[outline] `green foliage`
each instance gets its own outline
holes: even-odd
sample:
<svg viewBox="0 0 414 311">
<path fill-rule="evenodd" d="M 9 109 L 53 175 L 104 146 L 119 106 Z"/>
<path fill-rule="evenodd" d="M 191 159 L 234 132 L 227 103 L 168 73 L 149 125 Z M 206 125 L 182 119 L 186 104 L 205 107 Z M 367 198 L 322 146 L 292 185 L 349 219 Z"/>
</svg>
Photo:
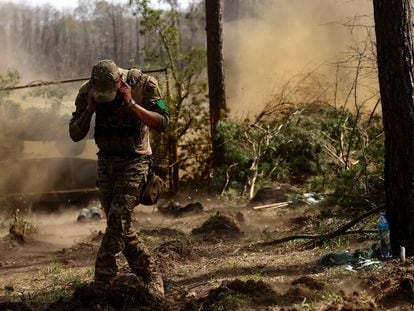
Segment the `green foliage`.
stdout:
<svg viewBox="0 0 414 311">
<path fill-rule="evenodd" d="M 206 66 L 206 51 L 202 46 L 184 45 L 181 38 L 181 23 L 190 20 L 184 18 L 173 2 L 168 2 L 169 9 L 153 9 L 148 0 L 131 0 L 130 4 L 134 5 L 140 17 L 140 32 L 153 38 L 152 44 L 148 44 L 143 50 L 146 66 L 159 66 L 168 68 L 172 82 L 171 97 L 166 99 L 170 115 L 170 123 L 168 131 L 169 140 L 173 150 L 179 154 L 179 159 L 173 159 L 177 164 L 172 169 L 186 172 L 181 180 L 193 180 L 207 174 L 209 165 L 209 157 L 211 150 L 209 139 L 209 115 L 207 101 L 207 85 L 204 73 Z"/>
<path fill-rule="evenodd" d="M 384 187 L 383 183 L 384 177 L 384 147 L 382 125 L 380 117 L 376 116 L 371 120 L 362 119 L 358 121 L 358 130 L 355 131 L 355 139 L 353 144 L 351 145 L 348 165 L 335 163 L 329 163 L 329 169 L 324 172 L 324 174 L 315 177 L 310 180 L 309 187 L 312 191 L 327 192 L 331 193 L 326 204 L 337 204 L 345 206 L 366 206 L 366 200 L 379 204 L 383 201 Z M 346 138 L 350 136 L 343 136 Z"/>
<path fill-rule="evenodd" d="M 275 182 L 298 183 L 309 191 L 329 194 L 327 204 L 351 205 L 366 205 L 366 199 L 379 204 L 383 199 L 383 159 L 384 149 L 381 118 L 377 116 L 358 115 L 344 109 L 338 110 L 330 106 L 313 104 L 309 105 L 303 104 L 297 107 L 292 107 L 270 121 L 261 121 L 257 124 L 232 120 L 228 120 L 219 124 L 218 131 L 226 143 L 226 161 L 216 173 L 213 186 L 219 189 L 225 184 L 225 179 L 229 177 L 228 189 L 237 190 L 242 194 L 251 170 L 252 158 L 260 156 L 257 179 L 259 185 Z"/>
<path fill-rule="evenodd" d="M 287 120 L 275 120 L 252 125 L 246 122 L 240 122 L 229 120 L 219 123 L 218 132 L 224 140 L 226 145 L 226 160 L 220 172 L 228 170 L 228 166 L 234 163 L 238 164 L 230 170 L 232 185 L 242 189 L 246 182 L 247 177 L 251 174 L 251 167 L 253 159 L 260 157 L 258 184 L 277 181 L 281 182 L 291 181 L 295 178 L 320 173 L 323 167 L 322 152 L 322 141 L 320 133 L 320 125 L 305 113 L 297 113 Z"/>
</svg>

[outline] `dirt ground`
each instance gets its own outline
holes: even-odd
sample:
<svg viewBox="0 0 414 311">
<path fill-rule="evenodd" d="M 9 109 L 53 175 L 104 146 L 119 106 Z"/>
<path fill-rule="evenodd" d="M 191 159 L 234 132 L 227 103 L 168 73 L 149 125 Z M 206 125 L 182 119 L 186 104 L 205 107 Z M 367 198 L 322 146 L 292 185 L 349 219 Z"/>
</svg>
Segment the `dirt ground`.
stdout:
<svg viewBox="0 0 414 311">
<path fill-rule="evenodd" d="M 195 310 L 414 310 L 414 268 L 410 259 L 403 263 L 396 259 L 382 263 L 379 268 L 355 270 L 346 269 L 342 266 L 321 266 L 317 261 L 325 254 L 369 247 L 376 239 L 375 235 L 349 235 L 330 241 L 318 248 L 306 249 L 302 247 L 305 240 L 292 241 L 272 246 L 261 246 L 257 243 L 295 234 L 321 232 L 337 226 L 331 218 L 318 219 L 318 207 L 303 204 L 286 206 L 269 210 L 254 210 L 245 204 L 206 198 L 198 200 L 204 208 L 173 216 L 161 213 L 155 207 L 137 207 L 134 216 L 134 223 L 141 239 L 151 251 L 164 275 L 167 296 L 160 306 L 138 304 L 131 299 L 121 304 L 73 305 L 73 293 L 79 288 L 92 281 L 94 260 L 105 228 L 105 220 L 77 223 L 78 209 L 68 209 L 46 214 L 26 214 L 27 222 L 34 230 L 27 230 L 22 240 L 9 235 L 11 217 L 4 216 L 0 226 L 0 310 Z M 119 258 L 120 274 L 127 275 L 130 271 L 124 258 Z M 195 199 L 187 198 L 183 205 L 190 203 Z M 217 227 L 211 226 L 215 220 L 219 223 Z"/>
</svg>

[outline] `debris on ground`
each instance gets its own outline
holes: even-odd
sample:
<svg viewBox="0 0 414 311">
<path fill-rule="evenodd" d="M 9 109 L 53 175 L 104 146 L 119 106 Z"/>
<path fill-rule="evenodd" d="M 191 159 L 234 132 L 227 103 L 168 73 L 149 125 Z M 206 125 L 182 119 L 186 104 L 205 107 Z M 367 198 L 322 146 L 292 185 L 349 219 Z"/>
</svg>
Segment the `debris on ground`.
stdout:
<svg viewBox="0 0 414 311">
<path fill-rule="evenodd" d="M 262 281 L 256 281 L 252 280 L 244 281 L 237 279 L 230 281 L 223 281 L 219 287 L 211 289 L 206 297 L 194 301 L 188 302 L 184 308 L 185 311 L 206 310 L 226 310 L 230 311 L 235 310 L 239 310 L 241 306 L 252 305 L 256 306 L 259 305 L 264 306 L 276 303 L 279 295 L 271 288 L 271 286 Z"/>
<path fill-rule="evenodd" d="M 187 214 L 194 213 L 199 213 L 203 211 L 203 206 L 200 202 L 190 203 L 184 206 L 182 206 L 178 203 L 176 202 L 172 202 L 165 206 L 158 206 L 157 208 L 160 213 L 171 216 L 175 217 L 179 217 Z"/>
<path fill-rule="evenodd" d="M 185 233 L 183 231 L 176 229 L 167 228 L 159 227 L 161 228 L 149 229 L 142 229 L 138 232 L 141 234 L 150 236 L 169 237 L 180 237 L 185 236 Z"/>
<path fill-rule="evenodd" d="M 80 223 L 86 223 L 88 221 L 89 217 L 89 209 L 85 208 L 82 208 L 79 213 L 78 218 L 77 216 L 77 221 Z"/>
<path fill-rule="evenodd" d="M 366 250 L 361 249 L 357 249 L 352 255 L 349 251 L 341 252 L 334 252 L 323 255 L 318 261 L 319 265 L 327 267 L 332 266 L 344 266 L 348 270 L 355 270 L 378 269 L 381 265 L 381 261 L 380 261 L 374 257 L 374 253 L 372 249 Z"/>
<path fill-rule="evenodd" d="M 288 206 L 290 202 L 286 201 L 287 202 L 282 202 L 269 204 L 256 206 L 252 206 L 253 210 L 271 210 L 279 208 Z"/>
<path fill-rule="evenodd" d="M 94 221 L 98 221 L 101 220 L 102 217 L 100 208 L 93 206 L 95 207 L 87 208 L 83 208 L 81 209 L 77 218 L 77 222 L 82 223 L 86 223 L 90 220 Z"/>
<path fill-rule="evenodd" d="M 133 274 L 121 274 L 114 279 L 110 284 L 105 286 L 93 283 L 85 284 L 76 289 L 70 301 L 58 301 L 49 306 L 48 310 L 93 310 L 110 309 L 112 308 L 125 310 L 126 309 L 139 308 L 139 310 L 169 310 L 163 299 L 152 294 L 148 287 L 144 284 L 142 280 Z"/>
<path fill-rule="evenodd" d="M 367 311 L 371 311 L 382 310 L 382 308 L 379 308 L 375 302 L 371 298 L 364 296 L 366 295 L 361 294 L 355 291 L 350 295 L 346 295 L 342 291 L 340 296 L 341 298 L 336 301 L 332 302 L 323 309 L 327 311 L 339 311 L 352 310 Z"/>
<path fill-rule="evenodd" d="M 14 218 L 10 225 L 9 232 L 7 236 L 3 238 L 1 242 L 5 244 L 9 243 L 12 246 L 21 245 L 25 244 L 26 240 L 26 235 L 28 235 L 37 232 L 37 228 L 33 224 L 21 217 L 19 208 L 18 210 L 17 208 L 14 214 Z"/>
<path fill-rule="evenodd" d="M 380 274 L 374 275 L 369 281 L 373 291 L 377 293 L 376 302 L 387 309 L 398 307 L 398 310 L 412 310 L 412 305 L 414 302 L 414 258 L 409 258 L 403 263 L 397 264 L 395 261 L 391 266 L 387 266 L 391 269 L 383 269 Z"/>
<path fill-rule="evenodd" d="M 220 212 L 218 212 L 209 218 L 198 228 L 192 229 L 192 234 L 197 235 L 203 235 L 208 236 L 214 235 L 232 237 L 238 237 L 244 234 L 243 233 L 237 224 L 234 218 L 229 216 L 220 214 Z"/>
<path fill-rule="evenodd" d="M 305 203 L 309 205 L 317 205 L 324 201 L 325 199 L 325 197 L 323 195 L 312 192 L 307 192 L 309 193 L 299 193 L 295 194 L 290 197 L 290 200 L 292 203 L 301 202 Z"/>
<path fill-rule="evenodd" d="M 290 283 L 293 285 L 296 285 L 301 284 L 306 286 L 311 289 L 318 290 L 323 290 L 325 285 L 324 283 L 316 281 L 314 278 L 307 276 L 303 276 L 303 277 L 296 279 Z"/>
<path fill-rule="evenodd" d="M 175 240 L 167 241 L 163 243 L 155 249 L 155 251 L 159 256 L 164 258 L 167 257 L 172 256 L 175 258 L 187 258 L 192 257 L 193 254 L 191 246 L 189 242 L 184 239 L 179 239 L 181 240 Z"/>
<path fill-rule="evenodd" d="M 13 311 L 11 310 L 26 311 L 34 311 L 34 310 L 30 305 L 25 303 L 26 302 L 0 302 L 0 310 L 8 310 Z"/>
</svg>

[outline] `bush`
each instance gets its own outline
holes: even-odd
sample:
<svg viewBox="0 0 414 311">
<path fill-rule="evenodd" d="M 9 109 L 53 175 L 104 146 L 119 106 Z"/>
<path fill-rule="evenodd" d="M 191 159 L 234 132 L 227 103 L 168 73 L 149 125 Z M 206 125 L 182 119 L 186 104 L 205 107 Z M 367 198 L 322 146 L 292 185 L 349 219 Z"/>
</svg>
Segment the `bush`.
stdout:
<svg viewBox="0 0 414 311">
<path fill-rule="evenodd" d="M 277 118 L 267 122 L 263 121 L 253 125 L 245 121 L 228 120 L 220 124 L 218 131 L 226 143 L 226 158 L 222 167 L 216 169 L 213 186 L 221 190 L 226 183 L 229 189 L 245 192 L 253 173 L 257 173 L 256 182 L 258 186 L 274 183 L 298 183 L 308 191 L 329 193 L 329 203 L 344 205 L 366 205 L 366 199 L 379 204 L 383 199 L 383 159 L 384 149 L 381 118 L 377 116 L 368 118 L 362 114 L 355 114 L 346 110 L 338 110 L 326 105 L 304 105 L 293 108 Z"/>
</svg>

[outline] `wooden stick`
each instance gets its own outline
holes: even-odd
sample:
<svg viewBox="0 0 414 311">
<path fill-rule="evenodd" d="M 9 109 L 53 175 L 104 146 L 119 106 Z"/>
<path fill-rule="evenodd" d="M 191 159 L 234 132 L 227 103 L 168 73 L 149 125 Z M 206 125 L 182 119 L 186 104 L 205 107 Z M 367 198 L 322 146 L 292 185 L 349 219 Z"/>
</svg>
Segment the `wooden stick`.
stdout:
<svg viewBox="0 0 414 311">
<path fill-rule="evenodd" d="M 288 201 L 284 202 L 281 202 L 269 204 L 258 206 L 251 207 L 255 210 L 259 210 L 261 209 L 272 208 L 270 207 L 275 208 L 280 207 L 288 205 Z"/>
<path fill-rule="evenodd" d="M 272 210 L 274 209 L 283 207 L 288 206 L 289 203 L 287 202 L 283 202 L 279 204 L 279 205 L 267 208 L 266 207 L 266 211 Z"/>
</svg>

